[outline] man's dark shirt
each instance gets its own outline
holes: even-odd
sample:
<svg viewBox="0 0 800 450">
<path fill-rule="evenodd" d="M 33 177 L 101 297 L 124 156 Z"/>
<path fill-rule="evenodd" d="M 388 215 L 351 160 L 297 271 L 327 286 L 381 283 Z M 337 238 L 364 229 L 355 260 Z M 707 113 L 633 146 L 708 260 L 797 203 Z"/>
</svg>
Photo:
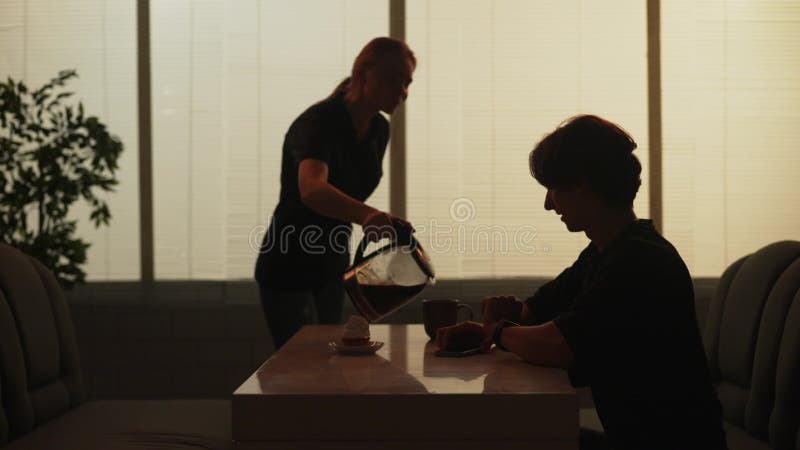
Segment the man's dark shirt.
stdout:
<svg viewBox="0 0 800 450">
<path fill-rule="evenodd" d="M 687 268 L 674 247 L 657 232 L 649 220 L 638 220 L 626 228 L 600 253 L 592 243 L 585 248 L 573 265 L 526 300 L 536 324 L 554 320 L 574 354 L 575 364 L 568 372 L 575 387 L 590 386 L 596 408 L 612 449 L 684 449 L 689 448 L 726 449 L 721 422 L 721 408 L 709 374 L 695 312 L 693 284 Z"/>
<path fill-rule="evenodd" d="M 358 140 L 351 118 L 344 102 L 343 93 L 339 93 L 310 107 L 293 122 L 285 136 L 282 158 L 280 199 L 264 239 L 256 266 L 255 277 L 263 285 L 282 290 L 319 289 L 324 283 L 340 281 L 349 261 L 349 243 L 352 224 L 316 214 L 301 201 L 298 183 L 298 172 L 300 161 L 311 158 L 325 162 L 328 167 L 328 183 L 351 197 L 363 202 L 371 195 L 382 177 L 382 162 L 389 139 L 389 122 L 379 114 L 374 117 L 367 135 Z"/>
</svg>

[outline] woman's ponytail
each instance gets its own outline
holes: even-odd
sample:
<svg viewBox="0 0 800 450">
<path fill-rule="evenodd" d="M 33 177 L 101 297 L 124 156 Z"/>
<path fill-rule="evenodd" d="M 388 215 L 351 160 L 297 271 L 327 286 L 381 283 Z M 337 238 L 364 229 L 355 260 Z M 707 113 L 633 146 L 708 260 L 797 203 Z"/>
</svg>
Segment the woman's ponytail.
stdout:
<svg viewBox="0 0 800 450">
<path fill-rule="evenodd" d="M 336 97 L 347 90 L 351 82 L 351 77 L 346 77 L 338 84 L 330 95 L 329 98 L 331 99 Z"/>
</svg>

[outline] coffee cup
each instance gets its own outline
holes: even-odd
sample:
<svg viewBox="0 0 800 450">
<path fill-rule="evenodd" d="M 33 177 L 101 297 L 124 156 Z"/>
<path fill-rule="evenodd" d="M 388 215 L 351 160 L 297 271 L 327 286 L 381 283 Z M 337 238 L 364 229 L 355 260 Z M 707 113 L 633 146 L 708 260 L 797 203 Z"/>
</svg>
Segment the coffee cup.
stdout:
<svg viewBox="0 0 800 450">
<path fill-rule="evenodd" d="M 436 339 L 436 330 L 443 327 L 454 325 L 458 322 L 458 310 L 465 309 L 468 313 L 468 320 L 472 320 L 474 315 L 470 306 L 455 299 L 429 299 L 423 301 L 423 320 L 426 333 L 430 339 Z"/>
</svg>

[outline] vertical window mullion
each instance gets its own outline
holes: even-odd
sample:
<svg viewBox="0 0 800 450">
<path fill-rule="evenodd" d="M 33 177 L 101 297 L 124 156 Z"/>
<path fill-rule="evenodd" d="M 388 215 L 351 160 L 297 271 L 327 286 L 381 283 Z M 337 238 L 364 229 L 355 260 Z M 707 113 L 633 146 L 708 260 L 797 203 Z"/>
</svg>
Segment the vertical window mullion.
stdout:
<svg viewBox="0 0 800 450">
<path fill-rule="evenodd" d="M 141 281 L 145 283 L 151 283 L 154 278 L 153 203 L 152 180 L 152 158 L 151 93 L 150 24 L 149 0 L 137 0 L 137 40 L 138 82 L 139 158 L 139 194 L 140 216 L 140 253 Z"/>
</svg>

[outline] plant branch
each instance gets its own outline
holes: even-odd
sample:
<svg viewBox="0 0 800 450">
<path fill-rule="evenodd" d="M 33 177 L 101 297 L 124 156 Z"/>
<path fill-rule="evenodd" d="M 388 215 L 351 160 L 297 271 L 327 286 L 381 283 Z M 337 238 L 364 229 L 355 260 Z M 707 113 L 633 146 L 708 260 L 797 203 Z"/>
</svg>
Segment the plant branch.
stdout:
<svg viewBox="0 0 800 450">
<path fill-rule="evenodd" d="M 110 215 L 106 202 L 94 194 L 93 187 L 108 192 L 117 184 L 114 171 L 123 146 L 117 137 L 111 135 L 103 124 L 95 117 L 86 117 L 79 101 L 77 110 L 66 102 L 73 93 L 63 91 L 66 81 L 77 76 L 74 71 L 63 71 L 38 89 L 29 91 L 25 85 L 9 78 L 6 82 L 0 81 L 0 128 L 8 127 L 9 145 L 0 147 L 3 169 L 0 193 L 0 234 L 2 240 L 37 258 L 54 273 L 63 286 L 69 287 L 86 279 L 81 267 L 85 262 L 89 244 L 76 237 L 77 222 L 69 219 L 69 209 L 74 202 L 81 201 L 90 203 L 90 219 L 96 227 L 109 224 Z M 29 216 L 38 211 L 37 228 L 28 230 Z"/>
</svg>

